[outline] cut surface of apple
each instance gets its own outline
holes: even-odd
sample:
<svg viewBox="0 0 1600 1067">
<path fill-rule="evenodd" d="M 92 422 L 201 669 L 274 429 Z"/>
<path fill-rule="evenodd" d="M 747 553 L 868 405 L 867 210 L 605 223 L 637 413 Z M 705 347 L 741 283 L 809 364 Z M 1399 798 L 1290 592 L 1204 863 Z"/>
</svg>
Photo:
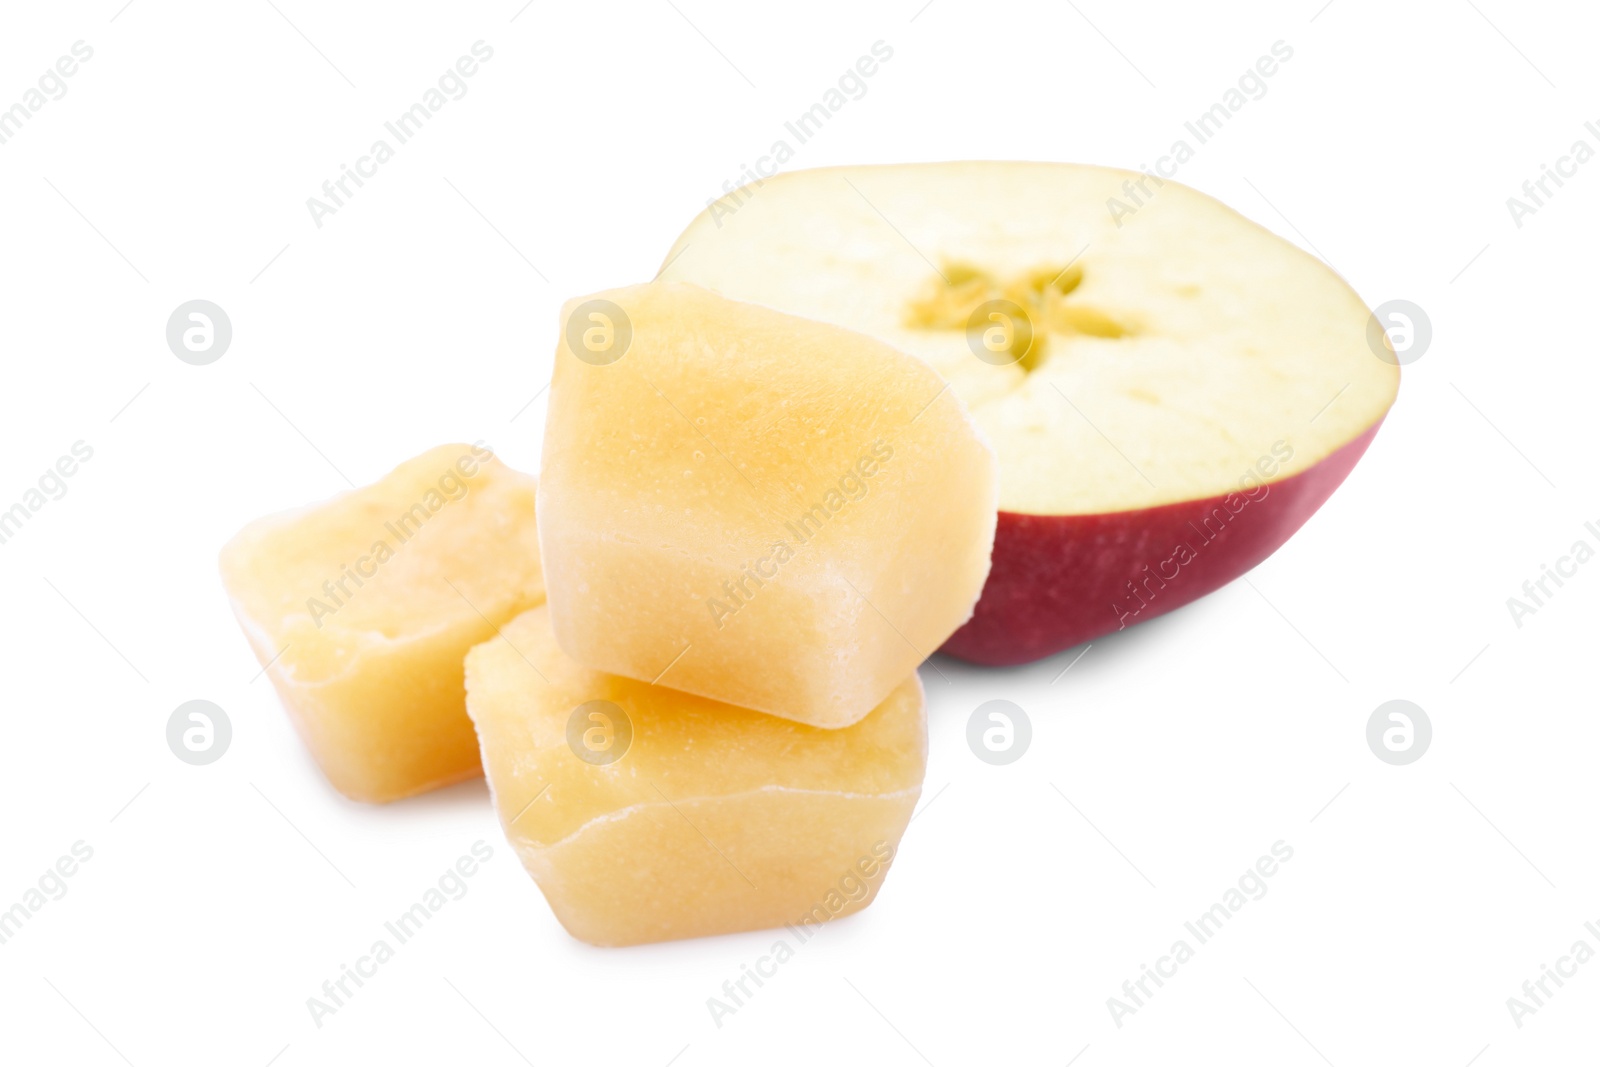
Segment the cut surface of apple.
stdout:
<svg viewBox="0 0 1600 1067">
<path fill-rule="evenodd" d="M 505 832 L 566 930 L 595 945 L 626 945 L 823 921 L 858 910 L 873 901 L 920 793 L 926 763 L 926 721 L 921 684 L 914 673 L 900 682 L 872 712 L 847 729 L 822 729 L 582 667 L 556 645 L 547 607 L 525 613 L 468 655 L 466 667 L 468 707 L 480 737 L 484 765 Z"/>
<path fill-rule="evenodd" d="M 1334 490 L 1361 454 L 1396 395 L 1399 368 L 1368 347 L 1369 309 L 1329 267 L 1200 192 L 1140 173 L 1068 164 L 970 162 L 831 169 L 785 173 L 716 203 L 691 224 L 668 255 L 661 277 L 867 333 L 928 361 L 964 400 L 1000 456 L 1001 480 L 994 566 L 975 614 L 944 650 L 984 664 L 1026 662 L 1177 607 L 1233 579 L 1279 547 Z"/>
<path fill-rule="evenodd" d="M 535 479 L 507 468 L 482 446 L 444 445 L 409 460 L 376 483 L 321 503 L 254 521 L 238 533 L 221 552 L 221 571 L 234 612 L 308 748 L 332 784 L 351 799 L 383 803 L 479 775 L 478 743 L 464 707 L 463 659 L 469 649 L 495 634 L 496 627 L 544 600 L 535 518 Z"/>
<path fill-rule="evenodd" d="M 989 568 L 997 485 L 995 458 L 958 400 L 926 364 L 865 335 L 718 296 L 697 286 L 656 284 L 616 290 L 568 303 L 553 379 L 539 491 L 541 540 L 555 634 L 566 652 L 588 666 L 814 725 L 847 727 L 875 707 L 970 615 Z"/>
</svg>

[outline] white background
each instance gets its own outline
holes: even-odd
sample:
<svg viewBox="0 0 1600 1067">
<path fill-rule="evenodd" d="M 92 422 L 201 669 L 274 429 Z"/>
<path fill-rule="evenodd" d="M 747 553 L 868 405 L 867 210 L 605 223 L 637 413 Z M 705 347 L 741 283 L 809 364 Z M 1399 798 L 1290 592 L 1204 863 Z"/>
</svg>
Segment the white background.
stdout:
<svg viewBox="0 0 1600 1067">
<path fill-rule="evenodd" d="M 0 19 L 0 106 L 10 106 L 80 38 L 95 55 L 0 152 L 0 290 L 5 378 L 0 506 L 10 506 L 78 439 L 95 455 L 0 553 L 7 697 L 0 755 L 0 909 L 13 904 L 79 839 L 94 856 L 0 953 L 0 1060 L 78 1064 L 671 1063 L 1492 1064 L 1572 1062 L 1595 1051 L 1600 962 L 1588 964 L 1519 1030 L 1505 1002 L 1599 921 L 1594 641 L 1600 562 L 1587 566 L 1519 630 L 1505 602 L 1600 519 L 1594 448 L 1596 160 L 1518 229 L 1504 202 L 1600 118 L 1593 50 L 1600 20 L 1577 4 L 1351 0 L 1211 4 L 815 3 L 791 7 L 697 1 L 315 5 L 299 0 L 98 2 L 7 7 Z M 1403 297 L 1427 309 L 1435 335 L 1368 456 L 1320 514 L 1254 574 L 1197 604 L 1109 639 L 1021 669 L 927 668 L 932 751 L 923 804 L 877 904 L 820 934 L 719 1029 L 704 1002 L 772 944 L 766 932 L 625 950 L 594 950 L 565 935 L 503 841 L 480 782 L 379 809 L 343 801 L 309 762 L 225 607 L 215 552 L 247 519 L 366 483 L 431 444 L 484 437 L 513 465 L 536 469 L 550 359 L 563 298 L 651 277 L 678 230 L 880 39 L 895 55 L 789 166 L 986 157 L 1147 164 L 1279 39 L 1295 56 L 1180 176 L 1330 261 L 1372 304 Z M 434 922 L 319 1030 L 305 1003 L 480 838 L 496 855 Z M 480 38 L 495 51 L 467 88 L 320 230 L 304 205 Z M 1119 1029 L 1105 1005 L 1280 838 L 1295 852 L 1256 900 Z M 1433 748 L 1413 766 L 1386 766 L 1365 746 L 1367 716 L 1393 697 L 1417 701 L 1434 722 Z M 991 768 L 966 749 L 966 716 L 994 697 L 1028 709 L 1035 741 L 1019 763 Z M 194 697 L 226 708 L 235 737 L 220 763 L 191 768 L 166 749 L 167 716 Z M 196 297 L 227 309 L 235 340 L 213 366 L 179 363 L 163 339 L 170 311 Z"/>
</svg>

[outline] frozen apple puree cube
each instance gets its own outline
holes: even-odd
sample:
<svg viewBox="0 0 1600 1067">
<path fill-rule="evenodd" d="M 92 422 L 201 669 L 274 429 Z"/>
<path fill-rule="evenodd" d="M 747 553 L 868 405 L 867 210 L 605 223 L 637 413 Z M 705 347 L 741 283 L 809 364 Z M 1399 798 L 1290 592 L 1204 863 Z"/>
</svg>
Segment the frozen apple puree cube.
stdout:
<svg viewBox="0 0 1600 1067">
<path fill-rule="evenodd" d="M 553 378 L 539 493 L 541 535 L 555 632 L 563 650 L 588 666 L 818 726 L 845 727 L 871 711 L 970 615 L 988 572 L 997 508 L 996 460 L 953 392 L 920 360 L 860 333 L 725 298 L 687 284 L 653 284 L 611 291 L 568 303 Z"/>
<path fill-rule="evenodd" d="M 926 762 L 926 721 L 921 683 L 914 673 L 902 679 L 873 711 L 849 728 L 826 730 L 579 666 L 558 647 L 545 607 L 515 619 L 467 658 L 468 708 L 478 730 L 486 772 L 505 831 L 559 919 L 572 936 L 595 945 L 626 945 L 822 921 L 864 908 L 875 897 L 920 793 Z"/>
<path fill-rule="evenodd" d="M 445 445 L 407 461 L 375 484 L 308 507 L 256 520 L 238 533 L 221 552 L 221 572 L 236 615 L 308 748 L 332 784 L 351 799 L 383 803 L 480 774 L 477 741 L 464 704 L 463 659 L 470 648 L 494 635 L 496 627 L 544 600 L 535 518 L 535 479 L 507 468 L 481 446 Z"/>
</svg>

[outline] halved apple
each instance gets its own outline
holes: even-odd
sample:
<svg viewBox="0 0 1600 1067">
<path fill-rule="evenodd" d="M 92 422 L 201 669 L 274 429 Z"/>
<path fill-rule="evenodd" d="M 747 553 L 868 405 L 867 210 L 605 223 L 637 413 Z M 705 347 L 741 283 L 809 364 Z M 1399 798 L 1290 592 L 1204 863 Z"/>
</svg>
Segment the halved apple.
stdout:
<svg viewBox="0 0 1600 1067">
<path fill-rule="evenodd" d="M 1200 192 L 1141 173 L 1066 164 L 969 162 L 817 170 L 787 173 L 726 197 L 692 223 L 669 254 L 661 276 L 870 334 L 929 362 L 962 398 L 1000 456 L 1001 488 L 992 568 L 974 615 L 942 650 L 984 665 L 1031 661 L 1188 603 L 1251 569 L 1292 535 L 1338 486 L 1365 450 L 1397 393 L 1398 367 L 1368 346 L 1370 312 L 1355 292 L 1324 264 Z"/>
</svg>

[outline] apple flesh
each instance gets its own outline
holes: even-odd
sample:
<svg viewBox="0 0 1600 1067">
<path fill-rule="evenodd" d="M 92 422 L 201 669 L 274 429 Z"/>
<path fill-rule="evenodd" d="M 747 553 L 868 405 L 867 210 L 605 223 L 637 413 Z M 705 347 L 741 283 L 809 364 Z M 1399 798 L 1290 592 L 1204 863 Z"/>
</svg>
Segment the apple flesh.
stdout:
<svg viewBox="0 0 1600 1067">
<path fill-rule="evenodd" d="M 1131 172 L 1065 164 L 971 162 L 792 171 L 725 198 L 689 226 L 670 253 L 661 276 L 870 334 L 929 363 L 962 399 L 1000 458 L 999 517 L 991 572 L 973 617 L 944 645 L 944 651 L 986 665 L 1025 662 L 1173 609 L 1244 573 L 1281 545 L 1338 486 L 1370 442 L 1398 389 L 1398 367 L 1368 346 L 1369 309 L 1329 267 L 1198 191 Z M 1131 215 L 1106 206 L 1142 180 L 1146 194 Z"/>
</svg>

